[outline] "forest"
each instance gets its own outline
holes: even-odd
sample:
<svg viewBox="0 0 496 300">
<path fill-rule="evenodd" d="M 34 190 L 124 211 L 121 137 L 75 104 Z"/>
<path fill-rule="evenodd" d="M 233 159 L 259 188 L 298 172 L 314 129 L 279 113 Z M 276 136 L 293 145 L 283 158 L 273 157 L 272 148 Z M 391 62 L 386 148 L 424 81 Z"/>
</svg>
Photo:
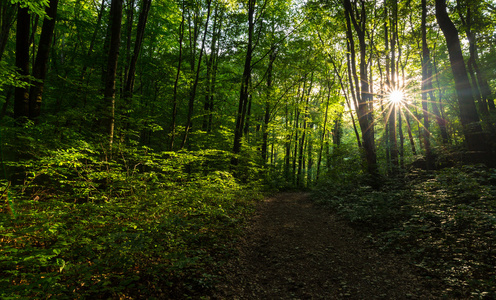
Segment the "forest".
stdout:
<svg viewBox="0 0 496 300">
<path fill-rule="evenodd" d="M 384 251 L 403 255 L 427 278 L 437 279 L 444 298 L 489 299 L 496 297 L 496 68 L 496 2 L 492 0 L 15 0 L 0 1 L 0 299 L 87 299 L 205 299 L 222 279 L 222 265 L 233 253 L 237 239 L 263 197 L 286 190 L 311 191 L 313 200 L 368 236 L 370 243 Z"/>
</svg>

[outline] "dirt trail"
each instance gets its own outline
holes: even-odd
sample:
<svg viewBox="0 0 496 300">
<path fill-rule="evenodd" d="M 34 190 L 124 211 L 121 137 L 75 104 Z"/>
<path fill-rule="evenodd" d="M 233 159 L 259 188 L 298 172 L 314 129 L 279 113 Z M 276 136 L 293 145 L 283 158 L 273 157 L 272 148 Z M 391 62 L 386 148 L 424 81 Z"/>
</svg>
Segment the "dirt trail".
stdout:
<svg viewBox="0 0 496 300">
<path fill-rule="evenodd" d="M 231 261 L 226 268 L 228 278 L 218 288 L 216 299 L 438 299 L 431 293 L 427 282 L 422 282 L 422 278 L 416 275 L 409 266 L 398 258 L 382 253 L 371 247 L 362 236 L 325 209 L 317 207 L 309 198 L 309 194 L 299 193 L 284 193 L 268 199 L 259 205 L 256 214 L 239 245 L 239 257 Z"/>
</svg>

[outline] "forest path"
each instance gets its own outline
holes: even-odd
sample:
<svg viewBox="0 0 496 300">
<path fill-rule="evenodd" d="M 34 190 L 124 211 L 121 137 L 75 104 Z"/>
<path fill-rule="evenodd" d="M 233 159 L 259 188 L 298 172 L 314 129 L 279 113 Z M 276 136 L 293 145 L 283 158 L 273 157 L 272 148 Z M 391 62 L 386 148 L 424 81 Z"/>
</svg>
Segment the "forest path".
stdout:
<svg viewBox="0 0 496 300">
<path fill-rule="evenodd" d="M 430 293 L 430 288 L 412 270 L 407 263 L 397 257 L 382 253 L 372 247 L 361 234 L 355 231 L 326 209 L 315 205 L 306 193 L 283 193 L 267 199 L 258 206 L 255 216 L 246 230 L 243 238 L 238 246 L 239 255 L 226 266 L 227 280 L 219 285 L 215 299 L 434 299 L 439 298 Z"/>
</svg>

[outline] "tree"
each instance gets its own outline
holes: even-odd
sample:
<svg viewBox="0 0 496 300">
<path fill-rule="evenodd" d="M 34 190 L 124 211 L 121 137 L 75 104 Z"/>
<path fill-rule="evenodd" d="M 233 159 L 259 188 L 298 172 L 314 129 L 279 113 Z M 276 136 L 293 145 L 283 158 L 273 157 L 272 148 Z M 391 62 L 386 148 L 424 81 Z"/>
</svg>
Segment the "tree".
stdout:
<svg viewBox="0 0 496 300">
<path fill-rule="evenodd" d="M 29 94 L 29 119 L 35 120 L 40 116 L 42 97 L 44 86 L 44 82 L 46 77 L 48 65 L 50 47 L 52 43 L 57 12 L 58 0 L 50 0 L 49 5 L 46 9 L 46 16 L 43 22 L 41 34 L 35 63 L 33 67 L 32 75 L 34 79 Z"/>
<path fill-rule="evenodd" d="M 237 155 L 241 152 L 241 142 L 243 135 L 243 130 L 247 113 L 247 107 L 249 100 L 249 88 L 251 77 L 252 59 L 254 44 L 255 12 L 256 4 L 256 0 L 247 0 L 247 11 L 248 23 L 247 34 L 248 38 L 246 48 L 246 52 L 239 96 L 239 100 L 234 133 L 233 153 L 234 155 L 231 161 L 231 165 L 238 165 L 238 160 Z"/>
<path fill-rule="evenodd" d="M 201 45 L 198 61 L 196 69 L 196 73 L 192 87 L 190 92 L 188 104 L 188 109 L 187 120 L 185 126 L 185 130 L 182 142 L 180 147 L 181 149 L 185 147 L 188 136 L 192 126 L 192 121 L 194 110 L 194 106 L 197 89 L 199 81 L 200 73 L 200 69 L 204 52 L 206 37 L 208 29 L 210 16 L 211 12 L 211 6 L 212 0 L 207 0 L 207 13 Z M 194 70 L 194 65 L 192 65 L 192 70 Z"/>
<path fill-rule="evenodd" d="M 485 140 L 485 136 L 482 130 L 478 113 L 475 104 L 472 90 L 465 65 L 458 35 L 458 31 L 448 15 L 445 0 L 436 0 L 436 17 L 439 25 L 445 37 L 448 49 L 450 63 L 455 83 L 455 87 L 457 95 L 460 114 L 460 120 L 463 127 L 463 131 L 467 148 L 471 151 L 476 151 L 479 158 L 482 153 L 487 158 L 488 150 Z"/>
<path fill-rule="evenodd" d="M 104 96 L 105 113 L 104 118 L 104 124 L 108 136 L 109 146 L 112 147 L 114 134 L 115 112 L 116 86 L 117 65 L 118 63 L 121 34 L 122 10 L 122 0 L 112 0 L 110 12 L 110 39 L 109 50 L 107 58 L 107 64 L 105 81 Z"/>
<path fill-rule="evenodd" d="M 129 65 L 127 76 L 125 83 L 124 90 L 124 98 L 131 98 L 134 91 L 135 81 L 136 67 L 143 41 L 146 24 L 151 5 L 151 0 L 143 0 L 141 5 L 139 18 L 137 27 L 136 38 L 134 46 L 133 54 L 130 60 Z"/>
<path fill-rule="evenodd" d="M 354 49 L 353 37 L 351 34 L 351 23 L 358 37 L 359 42 L 360 60 L 360 94 L 357 93 L 358 103 L 358 119 L 362 133 L 363 144 L 367 165 L 368 172 L 375 178 L 378 174 L 376 153 L 374 135 L 374 124 L 370 121 L 373 113 L 371 109 L 371 104 L 373 100 L 373 96 L 370 92 L 369 87 L 367 67 L 367 59 L 366 54 L 367 48 L 365 40 L 367 35 L 366 28 L 367 14 L 364 1 L 360 1 L 361 7 L 353 6 L 349 0 L 343 0 L 347 25 L 348 39 L 350 43 L 350 47 Z M 352 51 L 352 60 L 355 59 Z"/>
<path fill-rule="evenodd" d="M 14 112 L 14 118 L 19 120 L 24 117 L 29 118 L 29 91 L 27 86 L 28 80 L 27 76 L 29 75 L 29 57 L 30 15 L 27 7 L 21 7 L 21 4 L 18 4 L 18 10 L 16 30 L 16 62 L 15 64 L 19 71 L 19 75 L 22 76 L 20 80 L 24 82 L 24 86 L 16 87 L 15 89 Z"/>
<path fill-rule="evenodd" d="M 11 27 L 12 27 L 15 21 L 16 13 L 18 5 L 13 4 L 9 3 L 9 1 L 3 1 L 0 5 L 0 60 L 1 60 L 7 44 Z"/>
<path fill-rule="evenodd" d="M 422 105 L 424 125 L 423 128 L 423 138 L 425 150 L 426 164 L 428 169 L 432 169 L 432 156 L 430 142 L 429 121 L 429 117 L 427 97 L 428 93 L 430 93 L 432 89 L 432 72 L 430 66 L 430 54 L 427 42 L 427 30 L 426 26 L 427 14 L 427 7 L 426 0 L 421 0 L 422 14 L 422 22 L 421 26 L 422 34 L 422 88 Z"/>
</svg>

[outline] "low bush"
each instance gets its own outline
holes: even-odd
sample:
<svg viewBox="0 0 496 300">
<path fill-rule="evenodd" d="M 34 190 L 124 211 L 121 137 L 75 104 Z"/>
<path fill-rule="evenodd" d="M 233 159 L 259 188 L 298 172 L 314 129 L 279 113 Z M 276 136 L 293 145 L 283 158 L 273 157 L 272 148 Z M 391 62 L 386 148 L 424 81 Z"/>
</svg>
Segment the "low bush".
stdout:
<svg viewBox="0 0 496 300">
<path fill-rule="evenodd" d="M 397 252 L 408 256 L 411 262 L 424 275 L 442 280 L 445 285 L 444 295 L 448 298 L 465 298 L 494 299 L 496 295 L 496 252 L 496 192 L 495 181 L 496 170 L 482 166 L 472 165 L 448 168 L 433 172 L 413 170 L 401 178 L 389 178 L 381 190 L 377 191 L 358 183 L 348 185 L 344 191 L 342 183 L 329 182 L 316 192 L 315 196 L 318 201 L 329 205 L 341 216 L 359 229 L 368 233 L 372 241 L 385 250 Z"/>
<path fill-rule="evenodd" d="M 97 146 L 82 142 L 75 147 L 50 151 L 45 155 L 9 164 L 12 169 L 23 171 L 21 184 L 8 187 L 8 182 L 2 181 L 3 190 L 9 189 L 3 196 L 0 217 L 0 299 L 52 298 L 56 299 L 161 298 L 180 298 L 197 297 L 212 287 L 217 278 L 220 265 L 229 255 L 238 230 L 247 215 L 251 213 L 259 193 L 252 185 L 248 191 L 239 185 L 225 166 L 229 158 L 226 153 L 206 151 L 175 153 L 170 152 L 156 153 L 146 147 L 117 149 L 112 160 L 105 159 Z"/>
</svg>

